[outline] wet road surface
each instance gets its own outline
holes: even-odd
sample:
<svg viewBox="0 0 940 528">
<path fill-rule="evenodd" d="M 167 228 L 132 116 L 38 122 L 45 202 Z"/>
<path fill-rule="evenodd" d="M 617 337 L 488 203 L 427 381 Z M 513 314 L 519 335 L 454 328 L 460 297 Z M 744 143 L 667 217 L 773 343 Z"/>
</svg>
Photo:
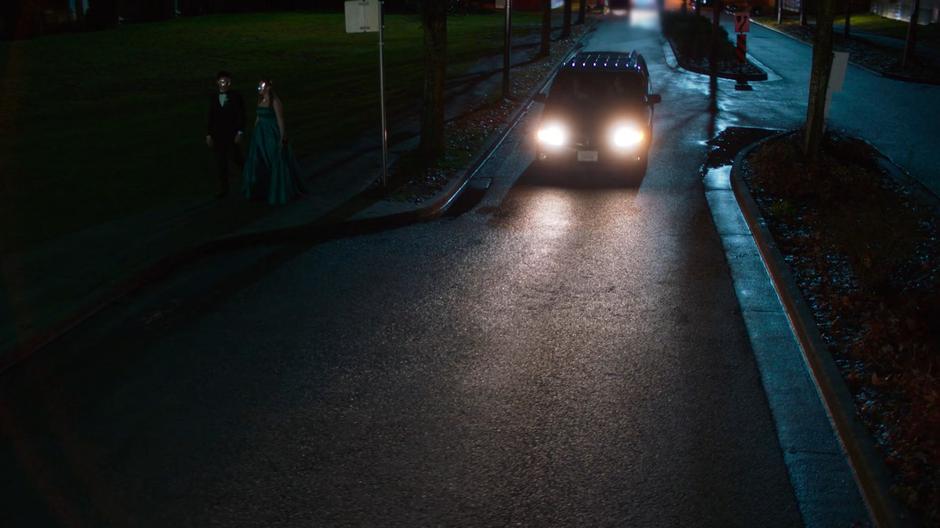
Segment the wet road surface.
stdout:
<svg viewBox="0 0 940 528">
<path fill-rule="evenodd" d="M 4 507 L 17 525 L 117 526 L 799 526 L 800 519 L 719 241 L 708 210 L 698 171 L 711 121 L 699 80 L 666 68 L 657 34 L 612 18 L 590 38 L 589 49 L 639 50 L 647 57 L 655 87 L 665 102 L 657 111 L 649 173 L 638 187 L 614 187 L 544 178 L 532 169 L 532 129 L 537 106 L 477 176 L 494 181 L 481 203 L 459 217 L 308 247 L 262 248 L 213 259 L 89 325 L 0 380 L 0 458 Z"/>
</svg>

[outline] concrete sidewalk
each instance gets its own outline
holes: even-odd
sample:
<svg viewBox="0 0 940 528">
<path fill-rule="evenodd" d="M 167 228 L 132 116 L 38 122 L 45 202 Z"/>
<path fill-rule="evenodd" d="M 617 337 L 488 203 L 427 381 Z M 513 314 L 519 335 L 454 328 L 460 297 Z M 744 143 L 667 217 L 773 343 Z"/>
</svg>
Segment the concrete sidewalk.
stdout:
<svg viewBox="0 0 940 528">
<path fill-rule="evenodd" d="M 940 86 L 899 81 L 850 63 L 842 91 L 833 94 L 828 119 L 828 126 L 867 140 L 935 194 L 940 193 L 940 163 L 933 154 L 940 142 L 936 124 L 940 118 Z M 736 94 L 722 103 L 723 119 L 730 123 L 767 128 L 794 129 L 802 126 L 805 121 L 812 53 L 810 44 L 774 29 L 753 22 L 748 39 L 748 53 L 779 76 L 779 80 L 752 84 L 754 92 Z M 722 24 L 731 25 L 730 17 L 722 16 Z"/>
<path fill-rule="evenodd" d="M 168 256 L 220 239 L 245 234 L 260 235 L 262 240 L 265 232 L 339 221 L 354 217 L 362 219 L 407 212 L 420 206 L 411 202 L 382 199 L 380 192 L 365 192 L 377 187 L 381 172 L 380 132 L 366 131 L 357 141 L 345 148 L 318 155 L 315 159 L 302 159 L 308 193 L 286 206 L 276 207 L 246 200 L 238 191 L 222 199 L 194 199 L 90 228 L 25 252 L 0 255 L 0 269 L 3 282 L 0 309 L 0 364 L 17 349 L 32 347 L 32 342 L 93 306 L 102 302 L 108 291 L 129 280 Z M 481 59 L 462 75 L 448 81 L 446 119 L 451 120 L 488 104 L 501 92 L 501 55 Z M 420 128 L 418 113 L 389 117 L 390 163 L 403 152 L 415 148 Z M 513 67 L 529 64 L 537 51 L 538 35 L 514 41 Z M 561 29 L 556 29 L 553 36 L 556 41 Z M 240 182 L 234 182 L 233 189 L 240 189 Z"/>
</svg>

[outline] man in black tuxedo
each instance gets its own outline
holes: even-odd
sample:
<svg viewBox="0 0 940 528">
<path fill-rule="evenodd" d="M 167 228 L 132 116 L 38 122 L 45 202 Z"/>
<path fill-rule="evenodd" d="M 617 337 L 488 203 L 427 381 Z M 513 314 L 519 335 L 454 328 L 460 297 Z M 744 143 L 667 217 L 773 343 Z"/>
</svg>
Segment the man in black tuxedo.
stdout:
<svg viewBox="0 0 940 528">
<path fill-rule="evenodd" d="M 232 80 L 230 72 L 220 71 L 217 75 L 216 80 L 218 87 L 218 92 L 210 97 L 206 143 L 214 152 L 217 161 L 220 190 L 217 196 L 222 197 L 228 194 L 229 190 L 228 163 L 231 158 L 239 169 L 243 164 L 243 159 L 240 147 L 242 141 L 245 117 L 244 104 L 239 93 L 231 89 Z"/>
</svg>

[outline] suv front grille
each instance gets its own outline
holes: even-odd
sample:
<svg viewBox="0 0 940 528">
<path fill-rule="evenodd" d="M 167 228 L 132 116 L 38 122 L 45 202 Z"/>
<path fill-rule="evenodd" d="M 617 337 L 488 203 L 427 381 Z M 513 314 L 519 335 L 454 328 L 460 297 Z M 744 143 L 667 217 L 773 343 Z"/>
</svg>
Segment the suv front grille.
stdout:
<svg viewBox="0 0 940 528">
<path fill-rule="evenodd" d="M 579 149 L 596 149 L 598 146 L 597 136 L 594 134 L 581 133 L 579 134 L 574 134 L 572 138 L 572 144 Z"/>
</svg>

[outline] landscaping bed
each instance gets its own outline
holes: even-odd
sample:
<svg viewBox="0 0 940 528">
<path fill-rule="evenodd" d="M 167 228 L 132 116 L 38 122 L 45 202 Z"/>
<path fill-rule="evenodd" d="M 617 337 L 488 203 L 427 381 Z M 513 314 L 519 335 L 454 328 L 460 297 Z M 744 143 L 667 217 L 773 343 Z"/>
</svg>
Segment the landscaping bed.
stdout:
<svg viewBox="0 0 940 528">
<path fill-rule="evenodd" d="M 921 54 L 915 53 L 915 59 L 905 67 L 901 67 L 901 50 L 879 45 L 875 42 L 856 36 L 852 36 L 850 28 L 850 36 L 847 40 L 841 30 L 833 30 L 833 50 L 848 52 L 850 61 L 886 76 L 914 82 L 921 82 L 940 85 L 940 64 Z M 801 25 L 798 20 L 786 19 L 779 25 L 774 17 L 757 17 L 759 22 L 810 44 L 814 41 L 815 24 Z M 836 17 L 836 22 L 842 21 L 841 17 Z M 921 31 L 931 31 L 922 27 Z"/>
<path fill-rule="evenodd" d="M 690 71 L 705 74 L 710 74 L 711 37 L 713 28 L 710 19 L 690 13 L 664 12 L 661 17 L 663 34 L 670 44 L 680 66 Z M 767 79 L 767 73 L 749 61 L 739 62 L 736 55 L 736 49 L 729 39 L 728 32 L 722 27 L 718 27 L 718 62 L 717 75 L 722 78 L 743 79 L 750 81 L 762 81 Z"/>
<path fill-rule="evenodd" d="M 936 196 L 906 178 L 869 144 L 839 133 L 828 133 L 819 161 L 809 164 L 801 154 L 799 132 L 772 139 L 755 149 L 739 169 L 816 322 L 821 335 L 853 396 L 858 416 L 866 424 L 893 477 L 893 493 L 929 525 L 940 525 L 940 324 L 940 204 Z M 735 150 L 726 145 L 735 141 L 719 138 L 712 142 L 716 149 Z"/>
</svg>

